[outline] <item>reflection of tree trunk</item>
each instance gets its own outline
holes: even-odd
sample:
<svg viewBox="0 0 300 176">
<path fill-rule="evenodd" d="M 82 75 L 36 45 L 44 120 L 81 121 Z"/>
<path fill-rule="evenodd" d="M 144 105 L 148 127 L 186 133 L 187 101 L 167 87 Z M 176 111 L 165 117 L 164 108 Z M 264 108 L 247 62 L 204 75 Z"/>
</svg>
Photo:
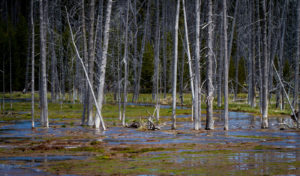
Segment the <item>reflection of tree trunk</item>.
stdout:
<svg viewBox="0 0 300 176">
<path fill-rule="evenodd" d="M 170 128 L 175 129 L 176 129 L 176 92 L 177 74 L 177 68 L 178 50 L 178 34 L 179 22 L 180 4 L 180 0 L 177 0 L 177 4 L 176 15 L 175 22 L 174 39 L 174 55 L 173 66 L 172 73 L 173 71 L 172 78 L 172 127 Z"/>
<path fill-rule="evenodd" d="M 212 0 L 209 0 L 208 3 L 209 8 L 208 17 L 208 24 L 209 22 L 208 31 L 208 54 L 207 73 L 207 95 L 206 102 L 207 106 L 206 125 L 206 129 L 209 130 L 214 129 L 213 110 L 213 99 L 214 99 L 213 95 L 214 91 L 213 82 L 213 40 L 213 28 L 212 9 L 213 3 L 212 5 Z"/>
</svg>

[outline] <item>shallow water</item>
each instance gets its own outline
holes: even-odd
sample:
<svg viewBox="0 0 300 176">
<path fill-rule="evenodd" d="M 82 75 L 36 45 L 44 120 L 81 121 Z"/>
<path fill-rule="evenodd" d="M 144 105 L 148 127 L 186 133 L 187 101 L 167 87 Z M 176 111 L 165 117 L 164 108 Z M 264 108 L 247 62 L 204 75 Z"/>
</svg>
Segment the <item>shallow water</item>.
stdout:
<svg viewBox="0 0 300 176">
<path fill-rule="evenodd" d="M 37 129 L 31 130 L 31 121 L 1 122 L 0 133 L 0 148 L 11 148 L 14 141 L 31 140 L 40 140 L 42 136 L 49 135 L 55 137 L 68 136 L 67 132 L 87 134 L 93 134 L 97 140 L 102 141 L 110 145 L 131 144 L 171 144 L 190 143 L 205 144 L 218 143 L 222 144 L 255 142 L 261 145 L 292 149 L 292 151 L 270 151 L 266 149 L 251 151 L 241 151 L 241 153 L 214 155 L 228 162 L 235 163 L 233 170 L 258 170 L 252 173 L 259 176 L 264 173 L 268 173 L 268 169 L 273 169 L 273 165 L 264 165 L 265 162 L 269 163 L 276 162 L 291 162 L 300 161 L 300 133 L 296 131 L 286 130 L 280 131 L 281 123 L 292 124 L 291 120 L 282 118 L 269 118 L 270 130 L 260 130 L 260 118 L 247 113 L 233 112 L 229 112 L 229 131 L 223 131 L 222 126 L 224 122 L 221 118 L 221 113 L 213 115 L 216 117 L 215 124 L 217 130 L 205 131 L 198 133 L 189 133 L 193 128 L 193 122 L 177 122 L 178 130 L 174 131 L 170 130 L 171 123 L 170 122 L 157 131 L 140 131 L 136 129 L 119 127 L 111 127 L 106 131 L 101 131 L 96 134 L 94 129 L 80 126 L 72 126 L 62 127 L 63 123 L 57 122 L 56 120 L 50 121 L 50 129 L 40 128 L 40 124 L 36 122 Z M 0 157 L 0 161 L 27 163 L 24 165 L 4 164 L 0 166 L 0 175 L 21 175 L 22 172 L 26 175 L 48 175 L 38 170 L 30 168 L 37 167 L 40 163 L 56 161 L 77 160 L 84 160 L 86 156 L 71 156 L 65 155 L 61 156 L 49 155 L 44 156 L 38 156 L 24 157 L 20 156 L 14 157 Z M 222 165 L 221 161 L 215 159 L 213 161 L 203 154 L 179 154 L 174 157 L 170 157 L 172 162 L 181 163 L 191 163 L 186 167 L 191 167 L 195 162 L 206 163 L 213 162 Z M 182 115 L 177 118 L 190 118 L 192 115 Z M 90 142 L 90 139 L 83 139 L 79 142 Z M 152 152 L 154 156 L 158 155 L 163 153 Z M 202 120 L 202 128 L 205 125 Z M 51 128 L 54 126 L 59 126 L 56 128 Z M 296 169 L 291 166 L 291 170 Z M 69 147 L 77 147 L 75 146 L 66 146 Z M 179 153 L 185 151 L 177 151 Z"/>
</svg>

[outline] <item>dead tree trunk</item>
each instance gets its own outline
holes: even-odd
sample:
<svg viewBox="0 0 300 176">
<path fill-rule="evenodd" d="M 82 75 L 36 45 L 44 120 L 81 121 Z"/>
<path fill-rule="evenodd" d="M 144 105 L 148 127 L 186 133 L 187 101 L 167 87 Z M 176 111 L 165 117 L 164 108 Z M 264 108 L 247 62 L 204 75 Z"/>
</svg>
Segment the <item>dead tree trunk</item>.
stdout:
<svg viewBox="0 0 300 176">
<path fill-rule="evenodd" d="M 267 21 L 266 23 L 267 18 L 266 5 L 266 0 L 264 0 L 263 3 L 263 11 L 264 19 L 262 23 L 263 23 L 263 34 L 264 56 L 263 63 L 261 64 L 262 66 L 262 81 L 263 85 L 262 94 L 262 115 L 261 128 L 268 128 L 268 54 L 267 35 Z"/>
<path fill-rule="evenodd" d="M 200 58 L 200 8 L 200 0 L 196 0 L 195 4 L 196 14 L 196 29 L 195 48 L 195 63 L 194 67 L 195 71 L 194 82 L 195 82 L 194 87 L 194 96 L 193 100 L 194 114 L 195 118 L 194 119 L 194 128 L 195 130 L 199 130 L 201 127 L 201 96 L 199 96 L 198 91 L 199 93 L 200 79 L 200 70 L 199 66 Z"/>
<path fill-rule="evenodd" d="M 40 82 L 41 86 L 41 95 L 40 99 L 41 103 L 41 125 L 48 128 L 49 127 L 48 120 L 48 111 L 47 92 L 47 86 L 46 67 L 46 31 L 45 26 L 46 28 L 46 22 L 44 18 L 45 17 L 44 13 L 47 13 L 48 8 L 44 8 L 43 1 L 44 0 L 40 0 L 39 2 L 40 20 L 40 47 L 41 67 L 41 80 L 40 78 L 41 84 Z"/>
<path fill-rule="evenodd" d="M 128 72 L 128 28 L 129 14 L 130 0 L 127 0 L 126 16 L 125 31 L 125 37 L 124 52 L 124 56 L 123 60 L 124 64 L 124 82 L 123 97 L 124 95 L 123 104 L 122 122 L 122 124 L 124 127 L 126 126 L 125 121 L 126 117 L 125 112 L 126 114 L 127 97 L 127 90 Z"/>
<path fill-rule="evenodd" d="M 160 109 L 159 100 L 159 74 L 160 70 L 159 69 L 160 61 L 159 57 L 160 53 L 160 9 L 159 11 L 160 7 L 159 2 L 161 0 L 156 0 L 156 25 L 155 42 L 155 52 L 154 69 L 153 86 L 155 95 L 156 109 L 156 119 L 158 122 L 159 118 L 159 113 Z"/>
<path fill-rule="evenodd" d="M 229 126 L 228 128 L 228 85 L 229 67 L 228 55 L 227 34 L 227 4 L 226 0 L 223 0 L 223 26 L 224 30 L 223 34 L 224 38 L 224 122 L 225 122 L 224 126 L 224 130 L 228 130 Z"/>
<path fill-rule="evenodd" d="M 213 7 L 212 0 L 209 0 L 208 3 L 209 12 L 208 13 L 208 25 L 209 23 L 208 30 L 208 47 L 207 74 L 207 93 L 206 102 L 207 106 L 206 123 L 206 130 L 210 130 L 214 129 L 213 109 L 213 99 L 214 99 L 213 95 L 214 91 L 213 82 L 213 62 L 214 58 L 213 49 L 213 31 L 214 33 L 213 25 L 212 12 L 213 14 L 212 7 Z"/>
<path fill-rule="evenodd" d="M 34 14 L 33 16 L 34 8 L 34 0 L 31 0 L 31 12 L 30 16 L 31 22 L 31 28 L 32 32 L 31 37 L 32 41 L 31 46 L 31 79 L 31 108 L 32 124 L 32 128 L 36 127 L 35 126 L 34 113 L 34 91 L 35 81 L 34 83 L 35 77 L 34 73 L 35 71 L 35 35 Z"/>
<path fill-rule="evenodd" d="M 102 58 L 100 64 L 100 70 L 98 90 L 98 105 L 100 112 L 96 117 L 95 121 L 95 125 L 96 129 L 99 128 L 99 127 L 101 123 L 102 128 L 106 129 L 105 128 L 103 117 L 101 116 L 103 97 L 104 99 L 104 91 L 105 77 L 107 61 L 107 57 L 109 38 L 110 21 L 111 17 L 112 1 L 113 0 L 109 0 L 107 4 L 106 16 L 104 30 L 103 47 L 102 54 Z"/>
<path fill-rule="evenodd" d="M 175 20 L 174 37 L 174 55 L 173 66 L 172 73 L 173 71 L 172 78 L 172 127 L 170 128 L 175 129 L 176 129 L 176 95 L 177 77 L 177 69 L 178 51 L 178 36 L 179 22 L 180 4 L 180 0 L 177 0 L 176 16 Z"/>
</svg>

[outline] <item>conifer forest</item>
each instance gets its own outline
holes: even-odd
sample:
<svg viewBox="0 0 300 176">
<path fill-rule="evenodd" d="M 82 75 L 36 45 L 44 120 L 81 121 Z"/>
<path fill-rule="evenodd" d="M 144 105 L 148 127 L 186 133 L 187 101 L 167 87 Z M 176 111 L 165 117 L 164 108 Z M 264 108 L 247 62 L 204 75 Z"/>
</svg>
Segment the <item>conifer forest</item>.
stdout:
<svg viewBox="0 0 300 176">
<path fill-rule="evenodd" d="M 0 175 L 247 175 L 300 175 L 300 74 L 300 0 L 294 0 L 48 0 L 0 0 Z"/>
</svg>

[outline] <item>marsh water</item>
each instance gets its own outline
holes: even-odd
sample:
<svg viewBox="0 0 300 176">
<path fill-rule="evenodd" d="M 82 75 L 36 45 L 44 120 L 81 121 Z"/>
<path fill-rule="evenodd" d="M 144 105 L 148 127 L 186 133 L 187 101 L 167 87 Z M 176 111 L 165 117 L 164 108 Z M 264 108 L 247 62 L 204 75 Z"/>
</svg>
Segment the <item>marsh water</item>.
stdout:
<svg viewBox="0 0 300 176">
<path fill-rule="evenodd" d="M 31 129 L 31 123 L 29 120 L 8 122 L 0 121 L 0 149 L 12 149 L 26 141 L 38 142 L 43 140 L 44 136 L 59 137 L 64 137 L 69 134 L 79 133 L 84 134 L 92 134 L 95 138 L 69 139 L 73 145 L 62 144 L 62 148 L 74 148 L 79 147 L 84 143 L 96 140 L 110 146 L 131 145 L 145 145 L 154 146 L 184 144 L 201 144 L 205 145 L 216 144 L 236 144 L 241 145 L 251 143 L 255 143 L 261 146 L 250 150 L 247 149 L 236 152 L 222 153 L 201 152 L 201 149 L 194 149 L 166 150 L 158 152 L 150 152 L 146 157 L 155 159 L 160 156 L 169 156 L 164 159 L 181 166 L 179 167 L 192 168 L 197 163 L 220 166 L 224 165 L 223 162 L 232 163 L 228 169 L 225 169 L 224 173 L 231 174 L 236 174 L 242 171 L 249 170 L 253 175 L 270 174 L 278 168 L 277 163 L 285 166 L 286 170 L 283 175 L 295 175 L 300 174 L 298 166 L 300 162 L 300 135 L 299 131 L 286 129 L 282 130 L 282 125 L 287 127 L 293 125 L 292 121 L 288 118 L 282 117 L 273 117 L 269 119 L 270 128 L 266 130 L 260 130 L 260 117 L 246 113 L 238 112 L 229 112 L 229 131 L 223 131 L 222 126 L 221 111 L 216 111 L 215 116 L 216 116 L 215 123 L 216 129 L 199 133 L 191 132 L 193 128 L 193 123 L 189 121 L 178 122 L 176 131 L 170 129 L 171 123 L 167 122 L 161 128 L 161 130 L 151 131 L 143 131 L 136 129 L 112 126 L 105 131 L 95 131 L 94 129 L 77 125 L 69 126 L 64 126 L 63 122 L 56 120 L 50 120 L 50 129 L 40 128 L 38 121 L 36 124 L 37 128 Z M 38 155 L 34 154 L 30 156 L 26 155 L 22 156 L 0 156 L 0 175 L 56 175 L 39 169 L 40 166 L 50 165 L 58 161 L 77 160 L 85 161 L 92 156 L 84 155 L 47 155 L 49 154 Z M 198 174 L 213 174 L 214 172 L 204 169 Z M 183 118 L 190 119 L 192 115 L 178 115 L 177 118 Z M 183 171 L 179 174 L 195 174 Z M 169 175 L 176 175 L 179 173 L 174 173 L 170 171 Z M 154 167 L 153 172 L 155 176 L 156 171 Z M 167 106 L 160 108 L 170 108 Z"/>
</svg>

